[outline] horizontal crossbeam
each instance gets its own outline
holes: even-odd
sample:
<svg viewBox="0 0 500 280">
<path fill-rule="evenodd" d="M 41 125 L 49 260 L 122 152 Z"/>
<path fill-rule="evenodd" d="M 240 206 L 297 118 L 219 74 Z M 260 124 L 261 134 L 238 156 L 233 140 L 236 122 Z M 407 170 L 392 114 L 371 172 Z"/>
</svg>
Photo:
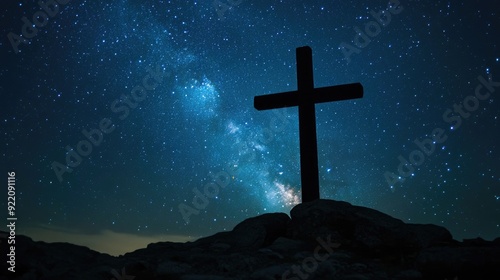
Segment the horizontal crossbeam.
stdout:
<svg viewBox="0 0 500 280">
<path fill-rule="evenodd" d="M 257 96 L 254 97 L 254 107 L 258 110 L 266 110 L 279 108 L 299 106 L 299 104 L 304 104 L 304 102 L 312 102 L 313 104 L 362 98 L 363 96 L 363 86 L 359 83 L 353 83 L 349 84 L 316 88 L 312 90 L 312 93 L 301 93 L 298 91 L 293 91 Z"/>
</svg>

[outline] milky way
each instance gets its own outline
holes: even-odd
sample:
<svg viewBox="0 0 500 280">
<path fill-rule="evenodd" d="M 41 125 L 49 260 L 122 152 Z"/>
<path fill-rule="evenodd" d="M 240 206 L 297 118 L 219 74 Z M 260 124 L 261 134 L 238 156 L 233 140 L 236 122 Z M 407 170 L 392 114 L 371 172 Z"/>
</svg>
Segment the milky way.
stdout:
<svg viewBox="0 0 500 280">
<path fill-rule="evenodd" d="M 490 239 L 500 235 L 500 153 L 498 144 L 499 128 L 499 9 L 495 4 L 439 1 L 377 1 L 364 4 L 354 1 L 233 1 L 221 6 L 219 1 L 112 1 L 108 3 L 75 0 L 44 8 L 34 2 L 10 1 L 1 16 L 0 91 L 2 98 L 2 132 L 4 136 L 2 171 L 15 171 L 18 182 L 17 201 L 18 233 L 49 240 L 44 231 L 78 244 L 112 234 L 127 234 L 129 239 L 148 237 L 185 241 L 232 228 L 245 218 L 269 212 L 287 212 L 301 200 L 297 108 L 258 111 L 253 108 L 253 96 L 296 90 L 295 48 L 307 45 L 312 47 L 316 87 L 362 82 L 365 92 L 362 99 L 316 105 L 321 196 L 374 208 L 411 223 L 432 223 L 447 227 L 457 239 L 479 237 Z"/>
</svg>

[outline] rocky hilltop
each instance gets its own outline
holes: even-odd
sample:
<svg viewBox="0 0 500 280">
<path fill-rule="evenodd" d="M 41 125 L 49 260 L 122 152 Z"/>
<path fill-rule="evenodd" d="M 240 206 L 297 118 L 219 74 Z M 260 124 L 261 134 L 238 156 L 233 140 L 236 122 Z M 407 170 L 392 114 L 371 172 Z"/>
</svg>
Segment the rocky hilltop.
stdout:
<svg viewBox="0 0 500 280">
<path fill-rule="evenodd" d="M 270 213 L 244 220 L 231 231 L 223 232 L 191 242 L 184 243 L 162 242 L 150 244 L 145 248 L 117 257 L 99 253 L 84 247 L 66 243 L 54 243 L 36 242 L 25 236 L 16 236 L 16 273 L 7 272 L 6 260 L 2 262 L 1 279 L 101 279 L 105 280 L 176 279 L 188 280 L 259 279 L 287 279 L 292 280 L 315 279 L 441 279 L 500 279 L 500 237 L 490 242 L 479 238 L 457 242 L 446 228 L 430 224 L 408 224 L 376 210 L 352 205 L 346 202 L 329 200 L 318 200 L 295 206 L 288 215 L 284 213 Z M 2 259 L 8 255 L 5 238 L 2 242 Z"/>
</svg>

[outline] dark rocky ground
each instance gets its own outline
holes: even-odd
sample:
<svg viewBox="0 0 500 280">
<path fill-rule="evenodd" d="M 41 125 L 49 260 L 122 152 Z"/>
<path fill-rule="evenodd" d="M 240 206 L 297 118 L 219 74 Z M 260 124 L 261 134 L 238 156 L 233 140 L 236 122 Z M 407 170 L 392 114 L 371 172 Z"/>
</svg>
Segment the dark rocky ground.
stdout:
<svg viewBox="0 0 500 280">
<path fill-rule="evenodd" d="M 434 225 L 408 224 L 378 211 L 364 207 L 354 206 L 346 202 L 329 200 L 319 200 L 314 202 L 300 204 L 293 208 L 289 216 L 283 213 L 266 214 L 243 221 L 230 232 L 223 232 L 188 243 L 159 242 L 119 257 L 98 253 L 87 248 L 66 243 L 54 243 L 36 242 L 25 236 L 16 236 L 16 273 L 8 272 L 5 259 L 7 253 L 6 240 L 1 240 L 2 268 L 0 279 L 104 279 L 108 280 L 173 279 L 191 280 L 200 279 L 288 279 L 292 280 L 315 279 L 348 279 L 352 280 L 375 279 L 500 279 L 500 237 L 490 242 L 479 238 L 459 242 L 454 240 L 447 229 Z"/>
</svg>

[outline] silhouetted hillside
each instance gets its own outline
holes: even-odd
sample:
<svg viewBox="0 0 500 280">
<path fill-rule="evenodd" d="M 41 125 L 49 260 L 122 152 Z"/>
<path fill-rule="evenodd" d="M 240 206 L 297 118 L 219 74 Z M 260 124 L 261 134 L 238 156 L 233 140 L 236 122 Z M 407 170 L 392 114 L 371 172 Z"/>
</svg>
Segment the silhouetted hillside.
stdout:
<svg viewBox="0 0 500 280">
<path fill-rule="evenodd" d="M 292 280 L 309 279 L 497 279 L 500 274 L 500 238 L 490 242 L 481 239 L 467 240 L 460 242 L 454 240 L 447 229 L 434 225 L 408 224 L 376 210 L 352 205 L 346 202 L 329 200 L 317 200 L 312 202 L 300 204 L 293 208 L 289 216 L 283 213 L 269 213 L 245 220 L 228 232 L 223 232 L 188 243 L 159 242 L 119 257 L 115 257 L 93 251 L 85 247 L 64 243 L 35 242 L 24 236 L 16 236 L 16 274 L 7 271 L 5 260 L 0 277 L 10 279 L 127 279 L 131 280 L 150 279 L 288 279 Z M 7 256 L 6 240 L 2 240 L 2 256 Z"/>
</svg>

